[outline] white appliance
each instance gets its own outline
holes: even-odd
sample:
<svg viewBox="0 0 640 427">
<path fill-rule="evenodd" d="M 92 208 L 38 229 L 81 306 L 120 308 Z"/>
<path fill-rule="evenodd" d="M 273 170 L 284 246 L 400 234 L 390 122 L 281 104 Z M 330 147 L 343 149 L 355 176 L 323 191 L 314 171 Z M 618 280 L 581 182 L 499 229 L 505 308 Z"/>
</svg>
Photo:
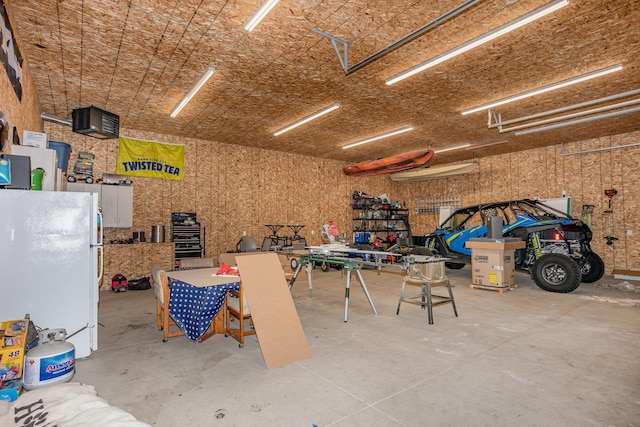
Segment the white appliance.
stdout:
<svg viewBox="0 0 640 427">
<path fill-rule="evenodd" d="M 54 191 L 61 190 L 61 185 L 63 181 L 62 170 L 58 168 L 57 152 L 53 149 L 42 148 L 20 145 L 12 145 L 11 154 L 25 156 L 29 156 L 31 159 L 31 169 L 41 168 L 44 170 L 44 174 L 42 182 L 42 190 L 47 191 Z"/>
<path fill-rule="evenodd" d="M 85 358 L 98 348 L 98 313 L 99 285 L 103 271 L 102 220 L 98 205 L 97 193 L 85 193 L 15 190 L 0 190 L 0 203 L 2 214 L 0 227 L 0 320 L 22 319 L 27 312 L 37 327 L 52 329 L 65 328 L 67 333 L 67 341 L 74 343 L 76 358 Z"/>
</svg>

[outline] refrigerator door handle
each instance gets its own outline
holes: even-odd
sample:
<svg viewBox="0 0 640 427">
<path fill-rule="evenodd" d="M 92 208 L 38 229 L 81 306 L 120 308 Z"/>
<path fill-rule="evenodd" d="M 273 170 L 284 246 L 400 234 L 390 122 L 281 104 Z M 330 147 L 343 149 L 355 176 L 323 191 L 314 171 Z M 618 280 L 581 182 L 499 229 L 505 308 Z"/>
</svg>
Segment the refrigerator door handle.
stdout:
<svg viewBox="0 0 640 427">
<path fill-rule="evenodd" d="M 98 287 L 99 288 L 103 276 L 104 264 L 104 250 L 103 246 L 96 246 L 96 252 L 98 267 L 98 273 L 96 278 Z"/>
<path fill-rule="evenodd" d="M 97 226 L 96 241 L 96 245 L 102 246 L 103 244 L 103 229 L 102 231 L 103 223 L 103 217 L 101 212 L 99 208 L 97 211 Z"/>
</svg>

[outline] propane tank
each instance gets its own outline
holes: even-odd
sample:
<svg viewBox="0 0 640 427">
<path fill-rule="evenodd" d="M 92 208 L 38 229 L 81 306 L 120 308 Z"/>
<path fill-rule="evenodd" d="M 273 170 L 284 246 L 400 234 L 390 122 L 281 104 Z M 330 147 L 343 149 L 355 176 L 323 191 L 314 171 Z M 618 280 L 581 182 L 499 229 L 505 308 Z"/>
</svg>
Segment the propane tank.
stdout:
<svg viewBox="0 0 640 427">
<path fill-rule="evenodd" d="M 38 333 L 38 345 L 27 352 L 25 357 L 24 368 L 23 389 L 30 390 L 58 383 L 68 382 L 73 376 L 75 372 L 75 347 L 70 343 L 66 342 L 66 329 L 47 329 Z"/>
</svg>

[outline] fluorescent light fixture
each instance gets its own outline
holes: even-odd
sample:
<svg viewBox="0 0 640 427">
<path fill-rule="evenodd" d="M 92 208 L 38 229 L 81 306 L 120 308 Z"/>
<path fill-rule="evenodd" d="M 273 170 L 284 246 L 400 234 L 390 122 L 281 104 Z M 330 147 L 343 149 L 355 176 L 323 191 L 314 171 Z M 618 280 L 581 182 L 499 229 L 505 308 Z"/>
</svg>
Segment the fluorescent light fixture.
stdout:
<svg viewBox="0 0 640 427">
<path fill-rule="evenodd" d="M 297 121 L 278 130 L 272 135 L 277 136 L 295 128 L 301 125 L 317 118 L 339 108 L 341 104 L 335 103 L 318 111 Z"/>
<path fill-rule="evenodd" d="M 278 2 L 280 0 L 266 0 L 262 5 L 256 12 L 246 23 L 244 27 L 246 31 L 251 32 L 258 24 L 271 10 Z"/>
<path fill-rule="evenodd" d="M 216 69 L 212 67 L 208 67 L 206 71 L 202 75 L 191 89 L 174 108 L 170 115 L 174 119 L 179 113 L 186 105 L 196 94 L 203 86 L 213 74 Z"/>
<path fill-rule="evenodd" d="M 505 143 L 510 141 L 507 140 L 500 140 L 496 141 L 482 143 L 465 143 L 461 144 L 434 150 L 434 154 L 450 151 L 461 149 L 471 149 L 482 148 L 490 146 Z"/>
<path fill-rule="evenodd" d="M 472 143 L 463 143 L 465 144 L 456 145 L 443 148 L 434 150 L 434 154 L 461 149 L 471 147 Z"/>
<path fill-rule="evenodd" d="M 413 130 L 415 128 L 412 126 L 408 126 L 394 130 L 372 137 L 342 146 L 343 149 L 347 149 L 384 138 L 390 137 L 396 135 L 409 131 Z"/>
<path fill-rule="evenodd" d="M 465 115 L 502 105 L 519 100 L 537 95 L 554 90 L 592 79 L 611 73 L 622 70 L 622 64 L 618 64 L 613 66 L 608 67 L 568 79 L 518 94 L 514 95 L 464 110 L 461 113 Z"/>
<path fill-rule="evenodd" d="M 441 54 L 421 64 L 415 66 L 397 75 L 386 80 L 386 85 L 391 85 L 441 63 L 510 32 L 551 13 L 569 4 L 569 0 L 556 0 L 519 18 L 493 30 L 483 35 L 473 39 L 455 48 Z"/>
</svg>

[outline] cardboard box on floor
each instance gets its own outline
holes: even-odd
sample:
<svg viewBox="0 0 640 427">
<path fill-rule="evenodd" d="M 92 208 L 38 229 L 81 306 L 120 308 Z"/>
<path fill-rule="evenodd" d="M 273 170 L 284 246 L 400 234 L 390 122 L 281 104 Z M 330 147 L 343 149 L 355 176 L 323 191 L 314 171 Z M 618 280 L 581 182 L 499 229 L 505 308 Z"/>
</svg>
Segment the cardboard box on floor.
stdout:
<svg viewBox="0 0 640 427">
<path fill-rule="evenodd" d="M 15 401 L 21 393 L 22 387 L 22 379 L 26 340 L 29 321 L 25 319 L 0 322 L 0 400 Z"/>
<path fill-rule="evenodd" d="M 0 383 L 7 381 L 21 378 L 23 371 L 23 363 L 25 352 L 26 336 L 29 323 L 27 319 L 21 319 L 17 320 L 9 320 L 0 322 Z"/>
<path fill-rule="evenodd" d="M 312 356 L 311 352 L 300 321 L 277 253 L 252 252 L 254 253 L 221 254 L 220 261 L 230 265 L 237 264 L 243 287 L 250 309 L 255 330 L 267 369 L 280 367 Z M 230 263 L 226 261 L 231 259 L 226 255 L 234 255 L 235 262 Z"/>
<path fill-rule="evenodd" d="M 509 287 L 515 284 L 515 249 L 522 248 L 526 246 L 524 241 L 517 239 L 471 239 L 466 243 L 466 247 L 471 248 L 472 270 L 472 284 L 486 286 L 501 287 Z"/>
<path fill-rule="evenodd" d="M 514 250 L 503 251 L 488 249 L 472 249 L 472 283 L 476 285 L 503 287 L 507 287 L 515 284 L 515 273 Z"/>
</svg>

